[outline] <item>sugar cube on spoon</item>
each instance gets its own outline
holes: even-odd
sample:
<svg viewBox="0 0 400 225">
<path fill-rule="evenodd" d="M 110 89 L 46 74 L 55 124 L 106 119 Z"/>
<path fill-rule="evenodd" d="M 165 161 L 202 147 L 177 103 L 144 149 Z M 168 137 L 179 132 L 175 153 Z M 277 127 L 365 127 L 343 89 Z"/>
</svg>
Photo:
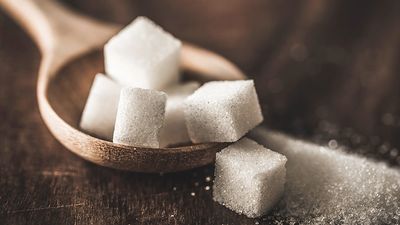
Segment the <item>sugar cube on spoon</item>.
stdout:
<svg viewBox="0 0 400 225">
<path fill-rule="evenodd" d="M 159 134 L 160 130 L 163 125 L 167 95 L 163 92 L 147 89 L 128 87 L 124 87 L 121 91 L 118 107 L 113 138 L 113 142 L 115 143 L 133 146 L 156 148 L 159 148 Z"/>
<path fill-rule="evenodd" d="M 155 89 L 160 90 L 170 84 L 175 83 L 179 80 L 179 70 L 181 42 L 163 29 L 147 18 L 143 17 L 138 17 L 115 36 L 108 41 L 104 48 L 105 70 L 108 75 L 121 84 L 127 86 L 131 86 L 149 89 Z"/>
<path fill-rule="evenodd" d="M 117 111 L 119 98 L 121 87 L 115 82 L 109 78 L 102 74 L 97 74 L 94 80 L 84 109 L 82 115 L 80 123 L 80 127 L 87 132 L 108 140 L 112 140 L 115 120 Z"/>
<path fill-rule="evenodd" d="M 186 123 L 190 138 L 194 143 L 211 142 L 233 142 L 239 139 L 251 129 L 262 122 L 263 118 L 257 95 L 255 89 L 253 80 L 246 80 L 244 81 L 215 81 L 204 84 L 185 100 L 184 112 Z"/>
<path fill-rule="evenodd" d="M 176 144 L 189 143 L 190 141 L 185 122 L 183 109 L 184 107 L 184 100 L 197 89 L 201 85 L 197 82 L 189 82 L 184 84 L 175 85 L 164 90 L 168 97 L 166 107 L 164 125 L 161 131 L 160 138 L 160 146 L 164 147 L 172 144 Z"/>
</svg>

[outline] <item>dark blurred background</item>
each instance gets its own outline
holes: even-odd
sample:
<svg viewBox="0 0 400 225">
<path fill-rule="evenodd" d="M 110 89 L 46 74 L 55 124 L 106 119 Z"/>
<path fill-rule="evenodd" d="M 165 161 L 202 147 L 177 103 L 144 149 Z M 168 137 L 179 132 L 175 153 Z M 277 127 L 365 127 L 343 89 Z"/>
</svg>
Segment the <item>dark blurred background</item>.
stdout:
<svg viewBox="0 0 400 225">
<path fill-rule="evenodd" d="M 251 0 L 201 0 L 197 1 L 173 0 L 145 0 L 141 1 L 121 0 L 64 0 L 66 4 L 82 13 L 105 21 L 126 24 L 139 15 L 147 16 L 182 40 L 190 41 L 219 53 L 236 63 L 250 77 L 255 79 L 265 116 L 265 126 L 334 148 L 342 146 L 352 152 L 400 166 L 400 12 L 400 0 L 364 1 L 346 0 L 327 1 L 321 0 L 293 1 Z M 209 224 L 255 224 L 252 220 L 235 214 L 213 202 L 209 191 L 201 191 L 207 184 L 206 177 L 212 176 L 213 166 L 175 174 L 161 175 L 148 175 L 111 170 L 93 165 L 69 153 L 49 134 L 40 117 L 34 93 L 40 55 L 33 42 L 10 18 L 0 11 L 0 128 L 1 134 L 0 151 L 0 207 L 0 225 L 2 220 L 15 224 L 32 221 L 42 224 L 52 223 L 85 224 L 141 223 L 146 224 Z M 189 197 L 192 192 L 196 193 L 196 198 Z"/>
</svg>

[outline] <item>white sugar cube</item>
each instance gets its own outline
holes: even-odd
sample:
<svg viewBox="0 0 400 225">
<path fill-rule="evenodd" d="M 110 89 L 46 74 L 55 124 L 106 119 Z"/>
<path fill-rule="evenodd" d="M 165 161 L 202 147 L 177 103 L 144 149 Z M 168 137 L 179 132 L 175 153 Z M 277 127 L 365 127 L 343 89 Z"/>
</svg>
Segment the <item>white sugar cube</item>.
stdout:
<svg viewBox="0 0 400 225">
<path fill-rule="evenodd" d="M 121 91 L 115 125 L 113 140 L 114 143 L 135 146 L 157 148 L 159 147 L 159 133 L 164 121 L 165 107 L 167 97 L 165 93 L 159 91 L 129 87 L 124 87 Z"/>
<path fill-rule="evenodd" d="M 197 89 L 201 85 L 197 82 L 191 82 L 181 85 L 176 85 L 169 88 L 165 90 L 165 91 L 168 96 L 166 107 L 164 125 L 161 131 L 160 138 L 160 146 L 164 147 L 173 144 L 186 143 L 190 142 L 190 139 L 187 130 L 185 122 L 183 109 L 184 105 L 184 100 Z"/>
<path fill-rule="evenodd" d="M 240 214 L 243 214 L 251 218 L 262 216 L 275 206 L 283 194 L 286 174 L 285 164 L 287 160 L 285 156 L 267 149 L 253 141 L 247 138 L 243 139 L 231 145 L 224 149 L 216 155 L 215 179 L 214 181 L 213 196 L 214 200 L 234 211 Z"/>
<path fill-rule="evenodd" d="M 81 129 L 89 133 L 108 140 L 112 140 L 115 121 L 118 105 L 119 98 L 121 87 L 116 83 L 109 78 L 102 74 L 97 74 L 94 80 L 84 109 L 82 115 L 81 119 L 80 124 Z"/>
<path fill-rule="evenodd" d="M 139 17 L 108 41 L 104 48 L 105 66 L 105 70 L 107 74 L 122 85 L 151 89 L 155 89 L 159 90 L 170 84 L 175 83 L 179 80 L 179 62 L 181 45 L 180 41 L 148 19 L 144 17 Z"/>
<path fill-rule="evenodd" d="M 186 123 L 190 138 L 194 143 L 211 142 L 233 142 L 239 139 L 251 129 L 262 122 L 263 118 L 255 89 L 253 80 L 247 80 L 245 81 L 215 81 L 206 83 L 185 100 L 185 105 L 184 110 Z"/>
</svg>

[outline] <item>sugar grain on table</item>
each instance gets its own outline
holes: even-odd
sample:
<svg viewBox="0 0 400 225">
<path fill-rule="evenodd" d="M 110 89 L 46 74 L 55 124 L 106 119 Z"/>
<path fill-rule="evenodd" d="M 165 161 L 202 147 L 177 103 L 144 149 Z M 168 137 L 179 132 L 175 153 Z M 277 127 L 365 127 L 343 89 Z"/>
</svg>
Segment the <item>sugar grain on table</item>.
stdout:
<svg viewBox="0 0 400 225">
<path fill-rule="evenodd" d="M 80 128 L 85 131 L 89 133 L 104 139 L 108 140 L 112 140 L 115 121 L 118 105 L 119 98 L 121 87 L 111 79 L 102 74 L 97 74 L 94 80 L 84 109 L 82 115 L 80 122 Z"/>
<path fill-rule="evenodd" d="M 276 211 L 271 215 L 285 220 L 275 222 L 296 221 L 302 224 L 400 224 L 400 169 L 390 168 L 385 164 L 376 162 L 361 156 L 348 154 L 339 149 L 332 149 L 292 138 L 286 135 L 266 130 L 262 128 L 256 128 L 249 136 L 268 147 L 288 157 L 285 193 Z"/>
<path fill-rule="evenodd" d="M 163 92 L 153 90 L 129 87 L 124 87 L 121 91 L 114 131 L 113 142 L 126 145 L 134 146 L 158 148 L 159 146 L 159 133 L 164 121 L 165 107 L 167 97 L 165 93 Z"/>
<path fill-rule="evenodd" d="M 181 42 L 163 29 L 147 18 L 143 17 L 139 17 L 108 41 L 104 48 L 105 66 L 105 70 L 107 74 L 121 84 L 121 85 L 160 90 L 170 84 L 178 82 L 179 76 L 179 69 Z"/>
</svg>

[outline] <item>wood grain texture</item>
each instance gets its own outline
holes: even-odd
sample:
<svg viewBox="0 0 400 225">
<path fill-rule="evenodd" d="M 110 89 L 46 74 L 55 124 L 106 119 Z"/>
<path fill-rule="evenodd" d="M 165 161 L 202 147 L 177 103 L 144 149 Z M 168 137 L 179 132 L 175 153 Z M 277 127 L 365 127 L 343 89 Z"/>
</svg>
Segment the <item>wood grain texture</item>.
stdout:
<svg viewBox="0 0 400 225">
<path fill-rule="evenodd" d="M 182 0 L 148 1 L 70 0 L 70 4 L 89 15 L 106 20 L 127 23 L 136 15 L 147 15 L 181 38 L 212 49 L 237 63 L 249 74 L 256 79 L 268 126 L 299 136 L 325 144 L 332 139 L 352 147 L 352 151 L 399 166 L 400 160 L 390 154 L 391 150 L 400 148 L 400 98 L 398 88 L 400 84 L 399 69 L 400 40 L 398 36 L 400 16 L 400 6 L 398 1 L 364 1 L 360 7 L 360 1 L 322 1 L 318 7 L 311 0 L 296 4 L 291 1 L 243 1 L 237 0 L 188 3 Z M 253 220 L 240 216 L 213 202 L 210 193 L 203 188 L 211 183 L 204 178 L 213 174 L 212 165 L 185 172 L 160 175 L 151 175 L 124 172 L 103 168 L 87 162 L 67 151 L 50 134 L 40 118 L 34 93 L 40 56 L 32 41 L 12 20 L 0 12 L 0 224 L 255 224 L 256 220 L 261 224 L 268 224 L 275 219 L 284 221 L 284 218 L 264 218 Z M 266 23 L 254 23 L 261 20 Z"/>
</svg>

